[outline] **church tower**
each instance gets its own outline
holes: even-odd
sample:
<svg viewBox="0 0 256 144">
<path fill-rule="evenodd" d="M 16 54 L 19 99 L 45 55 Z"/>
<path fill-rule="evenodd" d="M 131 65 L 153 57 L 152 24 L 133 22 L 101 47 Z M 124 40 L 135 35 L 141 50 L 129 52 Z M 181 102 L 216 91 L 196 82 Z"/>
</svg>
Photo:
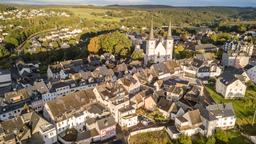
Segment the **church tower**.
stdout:
<svg viewBox="0 0 256 144">
<path fill-rule="evenodd" d="M 168 31 L 166 42 L 166 52 L 167 60 L 169 60 L 173 59 L 173 54 L 174 40 L 172 36 L 172 25 L 170 20 Z"/>
<path fill-rule="evenodd" d="M 146 43 L 146 54 L 144 60 L 145 64 L 152 59 L 154 59 L 155 53 L 156 41 L 154 37 L 153 22 L 153 20 L 151 20 L 151 25 L 149 38 Z"/>
</svg>

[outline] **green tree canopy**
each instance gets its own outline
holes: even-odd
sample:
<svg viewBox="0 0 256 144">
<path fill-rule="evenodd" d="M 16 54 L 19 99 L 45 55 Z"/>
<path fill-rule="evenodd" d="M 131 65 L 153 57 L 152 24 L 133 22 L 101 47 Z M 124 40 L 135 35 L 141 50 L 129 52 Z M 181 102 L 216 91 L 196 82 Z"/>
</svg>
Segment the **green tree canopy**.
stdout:
<svg viewBox="0 0 256 144">
<path fill-rule="evenodd" d="M 142 60 L 144 56 L 144 54 L 143 50 L 134 50 L 131 56 L 132 59 L 135 60 Z"/>
<path fill-rule="evenodd" d="M 9 51 L 4 48 L 4 46 L 0 45 L 0 58 L 4 57 L 10 54 Z"/>
<path fill-rule="evenodd" d="M 229 138 L 226 132 L 220 129 L 217 129 L 215 135 L 216 139 L 225 143 L 228 143 L 229 139 Z"/>
<path fill-rule="evenodd" d="M 100 44 L 102 51 L 110 53 L 124 57 L 128 55 L 130 52 L 131 47 L 132 43 L 130 39 L 124 34 L 119 32 L 114 32 L 102 36 L 100 42 Z"/>
<path fill-rule="evenodd" d="M 178 140 L 180 144 L 192 144 L 192 142 L 191 137 L 185 135 L 181 135 L 179 139 Z"/>
<path fill-rule="evenodd" d="M 206 144 L 215 144 L 216 142 L 215 137 L 211 136 L 213 137 L 209 137 L 207 140 Z"/>
</svg>

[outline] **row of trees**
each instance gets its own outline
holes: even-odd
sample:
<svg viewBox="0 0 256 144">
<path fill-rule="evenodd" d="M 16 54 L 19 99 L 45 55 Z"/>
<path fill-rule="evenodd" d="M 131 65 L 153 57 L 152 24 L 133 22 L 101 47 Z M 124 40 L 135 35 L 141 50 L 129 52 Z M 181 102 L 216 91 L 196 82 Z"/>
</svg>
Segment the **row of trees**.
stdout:
<svg viewBox="0 0 256 144">
<path fill-rule="evenodd" d="M 131 49 L 132 43 L 130 39 L 124 34 L 117 31 L 115 32 L 106 34 L 98 36 L 91 38 L 91 39 L 88 45 L 88 51 L 91 53 L 96 54 L 100 54 L 105 52 L 113 54 L 119 56 L 123 57 L 127 57 L 130 53 L 131 55 Z"/>
<path fill-rule="evenodd" d="M 240 38 L 237 36 L 235 36 L 231 34 L 227 33 L 216 33 L 218 34 L 214 34 L 210 36 L 210 43 L 212 43 L 216 45 L 223 45 L 226 41 L 233 40 L 237 40 Z"/>
</svg>

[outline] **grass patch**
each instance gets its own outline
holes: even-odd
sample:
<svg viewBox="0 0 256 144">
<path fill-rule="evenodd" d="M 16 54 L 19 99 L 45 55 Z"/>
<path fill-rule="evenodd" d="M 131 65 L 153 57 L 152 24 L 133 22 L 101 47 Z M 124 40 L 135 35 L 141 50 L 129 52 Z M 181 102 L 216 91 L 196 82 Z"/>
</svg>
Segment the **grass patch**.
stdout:
<svg viewBox="0 0 256 144">
<path fill-rule="evenodd" d="M 212 143 L 209 141 L 215 141 L 216 144 L 251 144 L 250 140 L 249 140 L 245 137 L 240 134 L 240 132 L 234 129 L 230 130 L 223 130 L 217 129 L 216 133 L 213 136 L 209 137 L 208 138 L 199 134 L 197 135 L 193 135 L 192 138 L 193 144 L 201 144 Z M 210 140 L 213 139 L 215 140 Z"/>
<path fill-rule="evenodd" d="M 137 113 L 146 117 L 149 118 L 149 119 L 154 121 L 155 122 L 167 122 L 168 120 L 160 111 L 156 109 L 156 110 L 152 112 L 150 111 L 148 111 L 144 109 L 139 109 L 138 108 Z"/>
<path fill-rule="evenodd" d="M 247 86 L 248 86 L 246 92 L 245 97 L 241 99 L 237 100 L 228 100 L 224 99 L 221 95 L 216 92 L 214 87 L 211 85 L 206 85 L 205 87 L 208 92 L 212 98 L 213 98 L 216 103 L 232 103 L 236 114 L 237 119 L 236 124 L 241 128 L 243 132 L 252 135 L 256 135 L 256 125 L 255 123 L 252 127 L 253 116 L 256 109 L 256 87 L 254 84 L 250 83 L 248 83 Z"/>
<path fill-rule="evenodd" d="M 159 131 L 144 133 L 138 134 L 130 137 L 129 142 L 131 144 L 170 144 L 172 143 L 170 138 L 166 131 L 165 131 L 161 130 L 163 131 Z"/>
</svg>

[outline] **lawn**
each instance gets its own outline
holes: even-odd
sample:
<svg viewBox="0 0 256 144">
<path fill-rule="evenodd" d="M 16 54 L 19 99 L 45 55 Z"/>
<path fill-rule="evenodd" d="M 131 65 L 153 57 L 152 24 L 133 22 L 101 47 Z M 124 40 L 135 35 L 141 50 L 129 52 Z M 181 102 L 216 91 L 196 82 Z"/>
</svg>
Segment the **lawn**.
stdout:
<svg viewBox="0 0 256 144">
<path fill-rule="evenodd" d="M 206 86 L 206 89 L 215 101 L 217 103 L 232 103 L 236 114 L 237 119 L 236 123 L 243 131 L 244 132 L 251 135 L 256 135 L 256 124 L 254 124 L 254 126 L 251 125 L 253 120 L 253 116 L 256 109 L 256 87 L 254 84 L 250 83 L 251 84 L 247 84 L 247 90 L 244 98 L 239 100 L 225 100 L 220 94 L 216 93 L 216 92 L 213 86 L 209 85 Z"/>
<path fill-rule="evenodd" d="M 193 144 L 204 144 L 210 141 L 208 140 L 211 139 L 213 137 L 215 139 L 215 143 L 218 144 L 251 144 L 250 139 L 249 141 L 246 137 L 242 136 L 240 132 L 234 129 L 230 130 L 217 130 L 215 134 L 211 137 L 208 138 L 201 135 L 200 134 L 194 135 L 191 137 L 193 142 Z"/>
<path fill-rule="evenodd" d="M 171 140 L 169 136 L 166 131 L 162 130 L 162 131 L 151 132 L 138 134 L 130 137 L 129 142 L 129 144 L 170 144 L 171 142 Z"/>
<path fill-rule="evenodd" d="M 137 112 L 137 114 L 142 115 L 150 119 L 151 120 L 153 120 L 155 122 L 166 122 L 169 120 L 165 118 L 160 111 L 156 109 L 155 111 L 151 112 L 144 109 L 138 109 Z"/>
</svg>

